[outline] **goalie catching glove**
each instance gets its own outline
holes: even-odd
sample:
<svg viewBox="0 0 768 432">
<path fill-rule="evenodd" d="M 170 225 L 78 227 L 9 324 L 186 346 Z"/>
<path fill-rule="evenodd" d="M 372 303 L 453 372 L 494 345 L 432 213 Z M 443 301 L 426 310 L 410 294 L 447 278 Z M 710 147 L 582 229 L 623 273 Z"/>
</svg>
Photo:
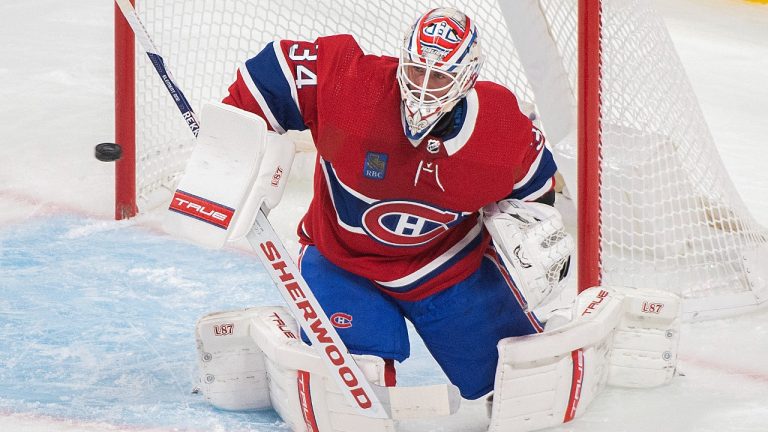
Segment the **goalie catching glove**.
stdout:
<svg viewBox="0 0 768 432">
<path fill-rule="evenodd" d="M 484 223 L 492 238 L 493 242 L 503 261 L 526 301 L 525 310 L 530 311 L 556 297 L 565 285 L 565 280 L 569 273 L 570 257 L 574 249 L 574 242 L 571 236 L 565 231 L 561 217 L 557 209 L 545 204 L 510 199 L 489 205 L 483 209 Z"/>
</svg>

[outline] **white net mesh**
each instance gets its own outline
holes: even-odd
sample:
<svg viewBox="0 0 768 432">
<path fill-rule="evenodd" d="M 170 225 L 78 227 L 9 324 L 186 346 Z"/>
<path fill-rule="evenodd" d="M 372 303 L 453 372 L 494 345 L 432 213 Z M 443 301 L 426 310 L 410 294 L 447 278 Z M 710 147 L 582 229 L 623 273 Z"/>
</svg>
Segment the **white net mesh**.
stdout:
<svg viewBox="0 0 768 432">
<path fill-rule="evenodd" d="M 682 294 L 689 302 L 689 309 L 716 309 L 727 306 L 716 302 L 719 295 L 748 294 L 745 300 L 760 301 L 764 288 L 759 280 L 749 277 L 757 268 L 749 268 L 745 256 L 759 249 L 765 250 L 766 232 L 749 215 L 722 164 L 695 97 L 661 18 L 652 10 L 647 1 L 633 0 L 603 1 L 602 28 L 602 174 L 601 178 L 603 283 L 665 289 Z"/>
<path fill-rule="evenodd" d="M 313 40 L 320 36 L 341 33 L 353 34 L 367 53 L 397 56 L 403 32 L 425 11 L 443 5 L 434 1 L 391 2 L 384 4 L 363 0 L 281 1 L 255 0 L 229 0 L 225 2 L 210 0 L 137 0 L 137 9 L 160 53 L 164 57 L 179 85 L 195 109 L 204 102 L 222 99 L 227 93 L 227 87 L 234 79 L 237 65 L 258 53 L 267 43 L 277 39 Z M 140 208 L 150 207 L 167 194 L 177 174 L 181 171 L 192 141 L 189 131 L 151 65 L 140 51 L 137 55 L 137 191 Z M 477 21 L 488 48 L 493 50 L 482 72 L 482 77 L 506 84 L 523 100 L 532 100 L 533 96 L 525 84 L 525 79 L 495 1 L 458 1 L 456 5 Z"/>
<path fill-rule="evenodd" d="M 767 243 L 765 231 L 750 218 L 725 172 L 692 91 L 662 22 L 644 0 L 603 0 L 603 155 L 602 206 L 603 263 L 604 283 L 670 289 L 694 300 L 727 293 L 754 292 L 756 283 L 748 279 L 743 255 Z M 276 1 L 256 0 L 137 0 L 137 8 L 158 48 L 193 107 L 200 107 L 203 102 L 222 99 L 235 75 L 236 65 L 259 52 L 267 42 L 279 38 L 311 40 L 322 35 L 351 32 L 368 53 L 395 55 L 402 33 L 418 15 L 443 3 L 420 0 L 371 2 L 367 0 Z M 152 205 L 158 192 L 168 192 L 181 169 L 191 146 L 191 134 L 149 62 L 139 56 L 137 62 L 137 187 L 140 209 Z M 477 22 L 487 57 L 480 79 L 497 81 L 509 87 L 521 101 L 537 102 L 495 0 L 452 2 Z M 539 0 L 539 5 L 570 81 L 570 89 L 576 89 L 576 0 Z M 575 155 L 575 148 L 559 147 L 557 152 Z M 547 118 L 541 118 L 546 132 Z"/>
</svg>

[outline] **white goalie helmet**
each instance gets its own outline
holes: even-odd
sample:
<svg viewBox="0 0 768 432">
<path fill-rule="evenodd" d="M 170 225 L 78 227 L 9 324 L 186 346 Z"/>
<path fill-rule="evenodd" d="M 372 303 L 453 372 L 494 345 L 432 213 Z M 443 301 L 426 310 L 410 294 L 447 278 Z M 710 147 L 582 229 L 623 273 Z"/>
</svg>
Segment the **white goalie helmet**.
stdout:
<svg viewBox="0 0 768 432">
<path fill-rule="evenodd" d="M 450 111 L 468 93 L 475 83 L 483 61 L 476 25 L 468 16 L 453 8 L 437 8 L 426 13 L 406 32 L 400 54 L 397 76 L 401 92 L 403 117 L 405 133 L 412 142 L 419 142 L 435 125 L 444 114 Z"/>
</svg>

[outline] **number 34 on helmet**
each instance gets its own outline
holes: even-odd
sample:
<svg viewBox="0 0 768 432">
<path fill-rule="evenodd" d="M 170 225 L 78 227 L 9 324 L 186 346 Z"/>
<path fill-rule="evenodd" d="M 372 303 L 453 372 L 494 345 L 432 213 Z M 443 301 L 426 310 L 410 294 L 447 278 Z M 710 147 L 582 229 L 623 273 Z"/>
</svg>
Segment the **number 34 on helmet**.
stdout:
<svg viewBox="0 0 768 432">
<path fill-rule="evenodd" d="M 436 8 L 425 14 L 406 32 L 400 54 L 397 76 L 401 92 L 404 127 L 407 136 L 412 142 L 417 143 L 432 130 L 438 120 L 452 109 L 469 91 L 474 85 L 483 62 L 476 25 L 468 16 L 453 8 Z"/>
</svg>

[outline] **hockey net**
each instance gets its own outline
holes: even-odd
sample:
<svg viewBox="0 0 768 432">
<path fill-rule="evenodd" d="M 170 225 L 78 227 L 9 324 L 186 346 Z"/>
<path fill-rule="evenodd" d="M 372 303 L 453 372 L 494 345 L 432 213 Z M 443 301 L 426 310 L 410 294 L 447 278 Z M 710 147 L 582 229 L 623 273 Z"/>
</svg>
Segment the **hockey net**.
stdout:
<svg viewBox="0 0 768 432">
<path fill-rule="evenodd" d="M 598 269 L 602 283 L 664 289 L 683 295 L 689 316 L 706 316 L 715 311 L 731 311 L 760 304 L 768 296 L 758 260 L 765 262 L 766 231 L 751 218 L 727 175 L 663 22 L 644 0 L 602 0 L 601 188 L 591 192 L 600 197 L 600 260 L 579 265 Z M 265 44 L 277 38 L 309 40 L 328 34 L 351 33 L 367 53 L 394 55 L 406 28 L 420 13 L 442 4 L 423 0 L 371 2 L 367 0 L 273 1 L 251 0 L 136 0 L 136 7 L 149 32 L 194 108 L 207 101 L 222 99 L 239 63 L 259 52 Z M 572 195 L 576 190 L 575 98 L 577 85 L 577 0 L 454 1 L 478 23 L 487 59 L 480 78 L 500 82 L 512 90 L 541 123 Z M 166 201 L 192 147 L 192 136 L 150 63 L 139 50 L 136 57 L 136 199 L 141 212 Z"/>
</svg>

